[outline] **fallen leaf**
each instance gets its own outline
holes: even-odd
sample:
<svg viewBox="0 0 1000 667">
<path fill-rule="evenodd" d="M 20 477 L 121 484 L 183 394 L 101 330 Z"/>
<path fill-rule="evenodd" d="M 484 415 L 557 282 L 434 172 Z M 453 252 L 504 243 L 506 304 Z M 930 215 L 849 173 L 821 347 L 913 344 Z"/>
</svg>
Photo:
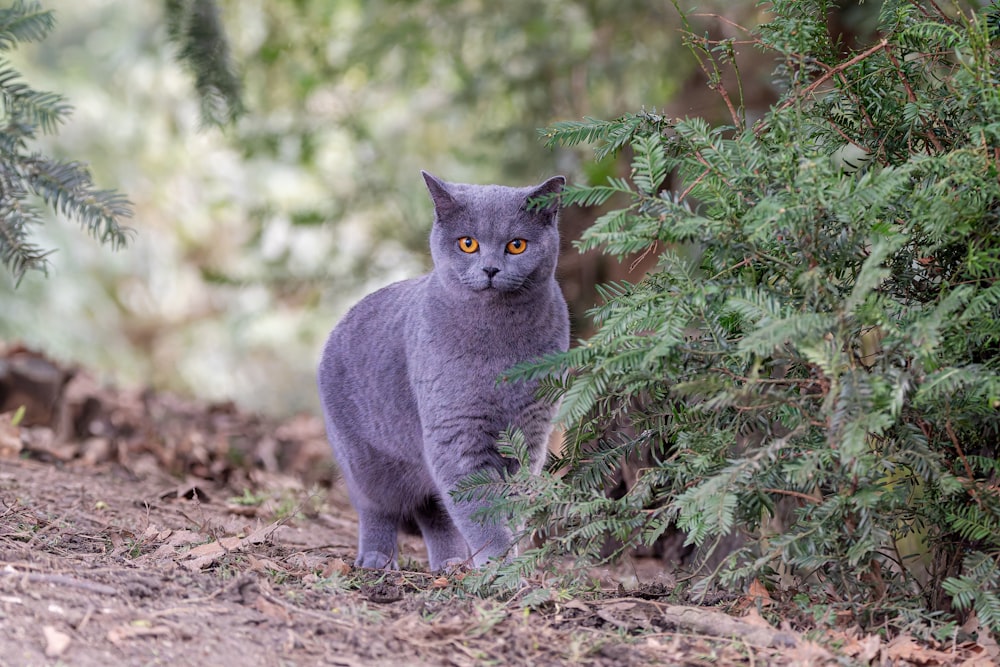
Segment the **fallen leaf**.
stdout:
<svg viewBox="0 0 1000 667">
<path fill-rule="evenodd" d="M 262 596 L 257 596 L 252 605 L 256 610 L 269 617 L 284 624 L 291 624 L 291 616 L 285 608 L 268 600 Z"/>
<path fill-rule="evenodd" d="M 758 603 L 763 606 L 774 604 L 774 602 L 765 586 L 758 579 L 754 579 L 750 584 L 748 588 L 747 595 L 754 603 Z"/>
<path fill-rule="evenodd" d="M 921 644 L 908 635 L 900 635 L 889 642 L 882 652 L 883 660 L 887 660 L 891 665 L 904 661 L 922 665 L 951 664 L 953 656 L 948 653 L 936 650 Z"/>
<path fill-rule="evenodd" d="M 659 609 L 654 605 L 645 601 L 635 600 L 623 600 L 595 606 L 594 613 L 603 620 L 622 629 L 647 628 L 651 626 L 651 617 L 659 615 Z"/>
<path fill-rule="evenodd" d="M 960 667 L 994 667 L 997 665 L 997 661 L 987 655 L 980 655 L 967 659 L 960 664 Z"/>
<path fill-rule="evenodd" d="M 217 541 L 208 543 L 194 547 L 185 553 L 185 557 L 191 559 L 197 559 L 206 556 L 217 556 L 238 548 L 241 542 L 240 538 L 236 537 L 224 537 Z"/>
<path fill-rule="evenodd" d="M 881 649 L 882 643 L 881 638 L 876 635 L 869 635 L 856 641 L 857 651 L 850 654 L 860 662 L 868 664 L 876 659 Z"/>
<path fill-rule="evenodd" d="M 249 570 L 261 573 L 274 572 L 286 574 L 291 572 L 285 567 L 268 558 L 258 557 L 248 553 L 248 558 Z"/>
<path fill-rule="evenodd" d="M 156 540 L 166 540 L 154 550 L 138 557 L 133 562 L 137 565 L 141 565 L 147 562 L 157 562 L 165 560 L 172 560 L 178 557 L 177 548 L 204 541 L 207 535 L 184 529 L 173 531 L 168 529 L 162 531 L 156 536 Z"/>
<path fill-rule="evenodd" d="M 52 626 L 46 626 L 41 629 L 46 643 L 45 656 L 52 658 L 62 655 L 68 647 L 71 641 L 70 636 L 58 630 Z"/>
<path fill-rule="evenodd" d="M 831 664 L 831 654 L 824 648 L 815 642 L 805 640 L 800 642 L 793 647 L 785 649 L 782 653 L 783 663 L 794 666 L 811 667 L 818 665 L 822 665 Z"/>
<path fill-rule="evenodd" d="M 847 628 L 852 626 L 855 621 L 855 614 L 853 610 L 849 609 L 841 609 L 834 612 L 835 626 L 841 628 Z"/>
<path fill-rule="evenodd" d="M 575 609 L 579 611 L 591 613 L 592 609 L 587 604 L 580 600 L 574 598 L 562 604 L 562 607 L 569 609 Z"/>
<path fill-rule="evenodd" d="M 172 547 L 185 546 L 197 542 L 203 541 L 206 537 L 203 533 L 182 529 L 176 531 L 169 535 L 169 539 L 166 544 Z"/>
<path fill-rule="evenodd" d="M 966 621 L 961 628 L 964 633 L 978 638 L 978 644 L 982 649 L 986 657 L 993 661 L 1000 662 L 1000 648 L 992 635 L 987 628 L 983 628 L 978 620 L 977 614 L 973 611 L 969 615 Z"/>
<path fill-rule="evenodd" d="M 991 633 L 985 629 L 980 632 L 978 642 L 985 649 L 987 657 L 995 663 L 1000 662 L 1000 647 Z"/>
<path fill-rule="evenodd" d="M 334 575 L 345 576 L 350 572 L 350 566 L 343 560 L 339 558 L 333 558 L 327 562 L 322 571 L 322 575 L 324 578 L 328 578 Z"/>
<path fill-rule="evenodd" d="M 976 612 L 973 610 L 969 615 L 966 620 L 960 628 L 963 633 L 969 635 L 975 635 L 981 630 Z"/>
<path fill-rule="evenodd" d="M 212 564 L 218 558 L 227 553 L 240 550 L 249 545 L 259 544 L 267 541 L 281 524 L 277 521 L 254 530 L 250 535 L 243 538 L 233 536 L 222 538 L 218 541 L 196 546 L 181 556 L 184 567 L 192 571 L 197 571 Z"/>
</svg>

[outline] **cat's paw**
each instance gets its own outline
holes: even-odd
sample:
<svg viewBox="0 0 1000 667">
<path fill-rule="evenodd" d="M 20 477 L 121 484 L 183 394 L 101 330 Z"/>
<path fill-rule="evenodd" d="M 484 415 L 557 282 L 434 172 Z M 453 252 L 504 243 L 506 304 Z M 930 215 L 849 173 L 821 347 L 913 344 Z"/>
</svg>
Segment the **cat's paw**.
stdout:
<svg viewBox="0 0 1000 667">
<path fill-rule="evenodd" d="M 395 558 L 378 551 L 369 551 L 359 555 L 355 562 L 355 567 L 371 569 L 399 570 L 398 563 Z"/>
</svg>

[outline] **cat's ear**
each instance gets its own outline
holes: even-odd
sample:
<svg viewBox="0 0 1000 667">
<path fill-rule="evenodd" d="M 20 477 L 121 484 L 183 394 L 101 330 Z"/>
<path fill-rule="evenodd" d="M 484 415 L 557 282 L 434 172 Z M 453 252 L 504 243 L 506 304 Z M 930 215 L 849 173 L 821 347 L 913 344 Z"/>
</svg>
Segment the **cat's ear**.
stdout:
<svg viewBox="0 0 1000 667">
<path fill-rule="evenodd" d="M 445 217 L 454 212 L 461 206 L 448 190 L 445 183 L 427 172 L 421 171 L 437 214 L 438 219 Z"/>
<path fill-rule="evenodd" d="M 562 191 L 566 181 L 565 177 L 561 176 L 554 176 L 533 189 L 526 197 L 525 202 L 525 208 L 529 210 L 536 210 L 551 215 L 556 213 L 559 207 L 559 203 L 557 195 Z M 546 203 L 541 206 L 532 201 L 537 198 L 541 198 L 546 197 Z"/>
</svg>

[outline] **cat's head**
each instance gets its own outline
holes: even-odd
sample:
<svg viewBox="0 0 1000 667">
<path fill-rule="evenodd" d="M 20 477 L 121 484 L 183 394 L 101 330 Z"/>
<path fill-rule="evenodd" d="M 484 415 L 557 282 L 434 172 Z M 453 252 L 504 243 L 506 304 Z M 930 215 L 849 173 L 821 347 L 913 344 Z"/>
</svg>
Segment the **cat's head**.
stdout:
<svg viewBox="0 0 1000 667">
<path fill-rule="evenodd" d="M 518 188 L 493 185 L 473 185 L 444 182 L 427 173 L 422 172 L 435 208 L 435 220 L 431 235 L 431 248 L 435 269 L 447 286 L 487 295 L 527 292 L 536 285 L 545 283 L 554 273 L 559 253 L 559 236 L 557 226 L 558 205 L 554 203 L 544 208 L 531 207 L 528 202 L 533 198 L 560 192 L 565 182 L 565 177 L 556 176 L 537 186 Z"/>
</svg>

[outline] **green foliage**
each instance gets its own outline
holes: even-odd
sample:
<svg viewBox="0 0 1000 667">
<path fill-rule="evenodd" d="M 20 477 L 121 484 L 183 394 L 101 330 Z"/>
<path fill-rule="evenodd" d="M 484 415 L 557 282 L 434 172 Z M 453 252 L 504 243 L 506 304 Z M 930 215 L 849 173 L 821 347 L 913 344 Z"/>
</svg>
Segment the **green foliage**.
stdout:
<svg viewBox="0 0 1000 667">
<path fill-rule="evenodd" d="M 518 462 L 517 471 L 498 478 L 491 470 L 471 475 L 462 482 L 453 494 L 458 501 L 490 499 L 490 505 L 475 516 L 484 521 L 516 522 L 523 527 L 518 536 L 523 539 L 533 535 L 546 541 L 545 549 L 529 549 L 524 553 L 470 573 L 463 579 L 463 589 L 477 595 L 509 594 L 521 588 L 525 579 L 545 565 L 549 553 L 556 548 L 560 553 L 584 556 L 599 551 L 609 535 L 614 535 L 624 544 L 635 545 L 639 543 L 637 529 L 643 524 L 643 512 L 607 498 L 601 488 L 589 485 L 584 489 L 570 477 L 561 478 L 549 471 L 538 475 L 531 474 L 525 439 L 520 431 L 501 433 L 499 448 L 501 454 Z M 558 575 L 552 574 L 553 578 L 569 585 L 579 586 L 584 583 L 585 569 L 570 570 Z M 588 474 L 580 469 L 573 474 Z"/>
<path fill-rule="evenodd" d="M 1000 574 L 995 556 L 989 556 L 981 552 L 974 552 L 965 558 L 963 565 L 963 576 L 950 578 L 944 582 L 944 590 L 953 597 L 955 606 L 961 609 L 974 609 L 981 625 L 993 629 L 1000 627 Z"/>
<path fill-rule="evenodd" d="M 630 179 L 566 188 L 565 204 L 618 203 L 582 235 L 580 249 L 599 248 L 622 259 L 657 251 L 660 264 L 637 282 L 609 285 L 592 314 L 597 331 L 578 348 L 514 370 L 511 377 L 541 379 L 543 394 L 562 399 L 560 417 L 568 429 L 566 454 L 553 463 L 566 476 L 517 481 L 517 493 L 502 494 L 503 505 L 570 552 L 595 556 L 609 534 L 624 544 L 649 543 L 676 526 L 705 557 L 726 536 L 739 529 L 747 541 L 703 582 L 735 586 L 782 571 L 802 590 L 824 595 L 868 625 L 886 623 L 949 606 L 974 608 L 983 624 L 1000 631 L 1000 498 L 995 489 L 1000 422 L 1000 96 L 1000 58 L 986 12 L 941 13 L 934 3 L 886 2 L 881 9 L 879 41 L 846 54 L 827 28 L 827 1 L 770 2 L 773 17 L 753 38 L 757 46 L 776 54 L 781 100 L 749 127 L 735 104 L 730 126 L 713 127 L 701 119 L 670 119 L 648 111 L 616 118 L 557 124 L 542 133 L 549 146 L 596 142 L 598 160 L 629 147 Z M 632 455 L 644 455 L 638 480 L 621 499 L 605 498 L 605 480 Z M 695 53 L 709 53 L 721 46 L 690 34 Z"/>
<path fill-rule="evenodd" d="M 21 80 L 20 73 L 5 59 L 0 57 L 0 118 L 3 130 L 0 140 L 0 260 L 19 282 L 27 270 L 45 270 L 47 252 L 29 240 L 29 228 L 41 222 L 41 213 L 32 200 L 38 198 L 62 215 L 76 219 L 94 237 L 115 247 L 124 246 L 129 231 L 121 226 L 121 220 L 131 215 L 131 206 L 123 196 L 115 192 L 96 189 L 86 166 L 78 162 L 57 160 L 29 148 L 40 132 L 51 134 L 69 115 L 71 108 L 59 94 L 35 90 Z M 43 40 L 54 25 L 53 12 L 42 10 L 39 3 L 19 0 L 0 12 L 0 52 L 10 51 L 22 42 Z"/>
<path fill-rule="evenodd" d="M 169 35 L 179 48 L 178 58 L 189 67 L 195 78 L 195 87 L 200 100 L 202 121 L 207 125 L 223 125 L 234 121 L 243 111 L 242 84 L 235 71 L 226 37 L 215 0 L 165 0 L 165 10 Z"/>
</svg>

